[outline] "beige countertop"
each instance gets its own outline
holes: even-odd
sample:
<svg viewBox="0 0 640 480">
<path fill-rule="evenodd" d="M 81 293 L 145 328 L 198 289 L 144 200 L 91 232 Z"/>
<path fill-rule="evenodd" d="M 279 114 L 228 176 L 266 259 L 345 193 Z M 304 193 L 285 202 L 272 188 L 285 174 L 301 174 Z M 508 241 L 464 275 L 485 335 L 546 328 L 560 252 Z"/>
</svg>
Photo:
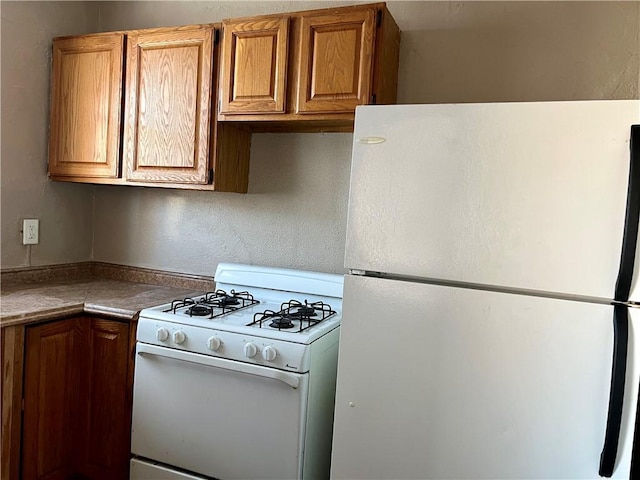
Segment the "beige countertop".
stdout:
<svg viewBox="0 0 640 480">
<path fill-rule="evenodd" d="M 95 277 L 72 279 L 65 278 L 59 281 L 48 279 L 33 283 L 12 282 L 8 285 L 3 282 L 0 300 L 0 326 L 3 327 L 63 318 L 84 313 L 128 320 L 136 319 L 139 311 L 145 308 L 166 303 L 172 300 L 198 294 L 213 289 L 213 281 L 208 285 L 205 279 L 201 285 L 160 285 L 140 282 L 145 279 L 138 275 L 131 275 L 136 281 Z"/>
</svg>

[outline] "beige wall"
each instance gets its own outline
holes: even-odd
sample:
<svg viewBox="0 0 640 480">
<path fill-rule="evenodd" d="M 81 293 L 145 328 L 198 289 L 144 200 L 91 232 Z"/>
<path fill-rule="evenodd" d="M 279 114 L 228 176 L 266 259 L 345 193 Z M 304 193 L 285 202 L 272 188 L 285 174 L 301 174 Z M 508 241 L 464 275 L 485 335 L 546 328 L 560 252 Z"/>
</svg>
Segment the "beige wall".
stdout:
<svg viewBox="0 0 640 480">
<path fill-rule="evenodd" d="M 211 275 L 219 261 L 234 261 L 342 272 L 351 141 L 351 134 L 257 134 L 253 136 L 249 195 L 101 186 L 92 187 L 95 201 L 93 257 L 97 260 Z M 398 97 L 401 103 L 637 98 L 640 85 L 640 2 L 387 2 L 403 33 Z M 218 21 L 224 18 L 355 3 L 278 1 L 250 2 L 103 2 L 97 3 L 100 31 Z M 65 190 L 82 196 L 88 187 L 70 185 Z M 37 167 L 21 169 L 31 175 Z M 3 219 L 3 250 L 5 245 L 5 224 Z M 62 256 L 51 261 L 67 261 Z M 3 121 L 5 95 L 3 86 Z"/>
<path fill-rule="evenodd" d="M 92 252 L 93 216 L 93 187 L 88 185 L 75 185 L 47 181 L 47 149 L 51 40 L 54 36 L 90 32 L 97 28 L 98 7 L 90 2 L 4 2 L 0 4 L 1 18 L 1 225 L 1 264 L 3 268 L 90 260 Z M 23 218 L 40 218 L 41 244 L 24 247 L 21 242 L 21 226 Z"/>
<path fill-rule="evenodd" d="M 551 1 L 547 2 L 393 2 L 390 8 L 404 29 L 401 62 L 400 102 L 430 103 L 607 99 L 638 98 L 640 41 L 639 34 L 640 3 L 636 2 Z"/>
</svg>

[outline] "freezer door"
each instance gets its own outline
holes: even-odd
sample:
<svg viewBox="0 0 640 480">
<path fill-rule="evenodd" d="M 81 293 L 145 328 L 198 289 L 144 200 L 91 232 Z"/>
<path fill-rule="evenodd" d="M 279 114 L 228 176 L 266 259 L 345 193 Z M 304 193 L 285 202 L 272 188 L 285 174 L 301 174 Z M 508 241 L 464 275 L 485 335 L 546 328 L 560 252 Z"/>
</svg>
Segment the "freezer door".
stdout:
<svg viewBox="0 0 640 480">
<path fill-rule="evenodd" d="M 606 425 L 612 354 L 612 310 L 610 306 L 537 297 L 361 277 L 346 276 L 339 358 L 332 463 L 332 479 L 562 479 L 597 478 Z M 638 386 L 638 309 L 631 310 L 629 353 L 622 427 L 614 478 L 629 478 L 629 473 Z"/>
<path fill-rule="evenodd" d="M 345 264 L 347 268 L 394 274 L 612 299 L 620 260 L 628 181 L 630 125 L 640 122 L 640 101 L 611 101 L 484 104 L 365 106 L 357 109 L 355 126 Z M 634 294 L 640 301 L 640 294 L 634 285 Z"/>
</svg>

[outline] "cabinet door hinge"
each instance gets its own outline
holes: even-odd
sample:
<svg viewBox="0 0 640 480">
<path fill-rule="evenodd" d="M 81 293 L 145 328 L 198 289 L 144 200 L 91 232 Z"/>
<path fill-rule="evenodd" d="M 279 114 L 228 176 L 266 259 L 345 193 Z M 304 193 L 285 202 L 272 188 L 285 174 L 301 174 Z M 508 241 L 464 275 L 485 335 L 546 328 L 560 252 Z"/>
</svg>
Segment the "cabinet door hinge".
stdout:
<svg viewBox="0 0 640 480">
<path fill-rule="evenodd" d="M 377 103 L 377 96 L 376 94 L 372 94 L 370 104 L 372 105 L 376 105 Z"/>
<path fill-rule="evenodd" d="M 214 32 L 214 45 L 216 45 L 219 43 L 220 39 L 220 31 L 219 29 L 215 29 Z"/>
<path fill-rule="evenodd" d="M 376 28 L 377 28 L 381 27 L 382 23 L 382 10 L 378 10 L 376 14 Z"/>
<path fill-rule="evenodd" d="M 213 183 L 214 175 L 214 170 L 210 168 L 208 178 L 208 183 L 211 184 Z"/>
</svg>

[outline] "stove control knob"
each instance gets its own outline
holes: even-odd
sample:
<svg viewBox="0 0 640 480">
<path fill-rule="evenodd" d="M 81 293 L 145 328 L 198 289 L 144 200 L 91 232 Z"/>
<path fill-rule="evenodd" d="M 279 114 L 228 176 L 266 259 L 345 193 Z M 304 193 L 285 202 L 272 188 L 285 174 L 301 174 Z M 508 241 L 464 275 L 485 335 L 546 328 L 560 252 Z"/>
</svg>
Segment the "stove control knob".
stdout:
<svg viewBox="0 0 640 480">
<path fill-rule="evenodd" d="M 262 356 L 265 360 L 270 361 L 272 361 L 276 359 L 277 355 L 277 351 L 274 347 L 270 346 L 266 346 L 262 351 Z"/>
<path fill-rule="evenodd" d="M 252 358 L 257 354 L 258 350 L 255 344 L 250 342 L 244 345 L 244 355 L 249 358 Z"/>
<path fill-rule="evenodd" d="M 165 328 L 159 328 L 156 333 L 156 337 L 158 341 L 164 342 L 168 340 L 169 336 L 169 331 Z"/>
<path fill-rule="evenodd" d="M 186 336 L 184 332 L 180 330 L 179 330 L 173 333 L 173 339 L 176 344 L 182 344 L 186 341 Z"/>
<path fill-rule="evenodd" d="M 209 337 L 207 341 L 207 348 L 213 351 L 217 351 L 221 346 L 222 342 L 219 337 L 215 336 L 211 336 L 213 337 Z"/>
</svg>

